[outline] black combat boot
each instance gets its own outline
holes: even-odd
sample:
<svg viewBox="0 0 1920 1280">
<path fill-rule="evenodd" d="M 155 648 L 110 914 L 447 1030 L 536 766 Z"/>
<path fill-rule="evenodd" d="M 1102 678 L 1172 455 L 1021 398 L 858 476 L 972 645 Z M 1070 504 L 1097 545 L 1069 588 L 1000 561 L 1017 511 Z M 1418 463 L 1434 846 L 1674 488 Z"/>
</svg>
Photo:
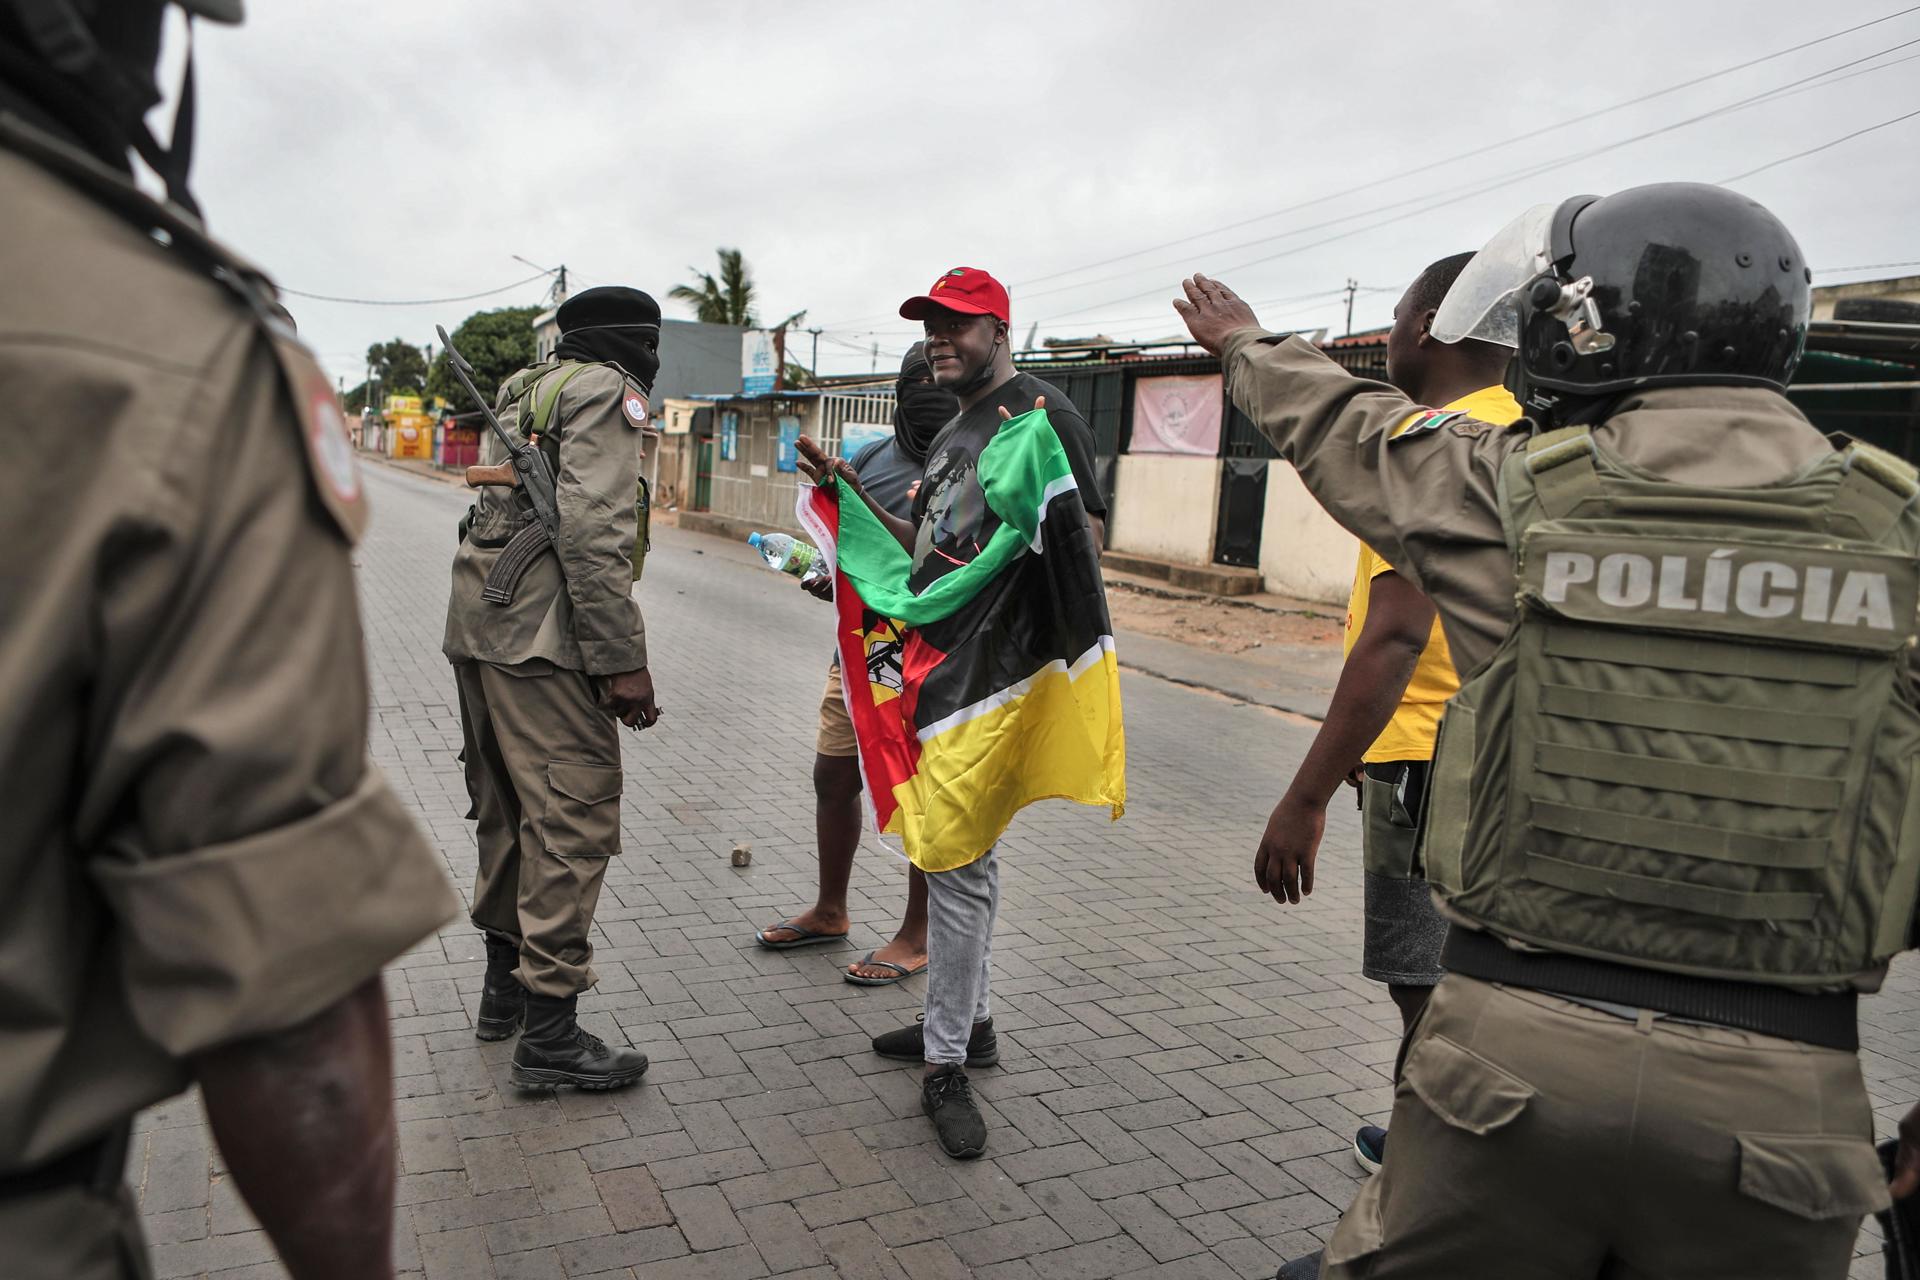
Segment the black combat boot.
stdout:
<svg viewBox="0 0 1920 1280">
<path fill-rule="evenodd" d="M 638 1050 L 611 1047 L 577 1025 L 576 1016 L 577 995 L 558 999 L 529 992 L 525 997 L 525 1024 L 513 1054 L 510 1078 L 514 1085 L 524 1088 L 542 1088 L 568 1084 L 588 1090 L 610 1090 L 637 1082 L 648 1068 L 648 1058 Z"/>
<path fill-rule="evenodd" d="M 481 1000 L 475 1024 L 476 1039 L 490 1042 L 502 1040 L 514 1034 L 520 1027 L 524 1013 L 525 989 L 513 975 L 518 963 L 518 948 L 516 942 L 491 934 L 483 934 L 488 959 Z"/>
</svg>

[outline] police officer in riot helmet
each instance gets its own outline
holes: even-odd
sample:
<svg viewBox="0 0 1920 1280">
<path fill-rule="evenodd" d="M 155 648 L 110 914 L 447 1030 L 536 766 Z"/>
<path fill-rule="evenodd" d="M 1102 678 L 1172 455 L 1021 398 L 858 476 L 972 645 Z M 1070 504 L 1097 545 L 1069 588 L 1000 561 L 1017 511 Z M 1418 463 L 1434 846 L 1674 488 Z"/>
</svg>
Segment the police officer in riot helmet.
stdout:
<svg viewBox="0 0 1920 1280">
<path fill-rule="evenodd" d="M 197 1085 L 226 1170 L 293 1277 L 390 1277 L 396 1148 L 387 1009 L 379 971 L 442 924 L 458 905 L 439 858 L 367 758 L 368 687 L 350 553 L 366 517 L 361 481 L 326 377 L 297 339 L 267 278 L 206 235 L 187 189 L 193 109 L 189 69 L 168 146 L 147 131 L 165 6 L 158 0 L 0 0 L 0 372 L 16 443 L 50 441 L 0 473 L 0 654 L 0 773 L 7 781 L 0 872 L 0 1271 L 10 1280 L 114 1280 L 151 1274 L 125 1169 L 143 1167 L 130 1127 L 138 1110 Z M 179 0 L 189 15 L 238 22 L 240 0 Z M 131 179 L 134 152 L 166 183 L 167 200 L 151 199 Z"/>
<path fill-rule="evenodd" d="M 1607 398 L 1656 386 L 1751 386 L 1783 391 L 1804 346 L 1811 298 L 1811 273 L 1789 231 L 1763 206 L 1710 185 L 1673 183 L 1632 189 L 1607 198 L 1587 195 L 1531 210 L 1502 232 L 1465 270 L 1435 318 L 1435 334 L 1446 341 L 1514 328 L 1525 401 L 1537 420 L 1557 425 L 1605 416 Z"/>
<path fill-rule="evenodd" d="M 1810 272 L 1788 229 L 1754 201 L 1711 185 L 1662 184 L 1531 209 L 1495 236 L 1457 280 L 1431 326 L 1443 342 L 1471 337 L 1517 345 L 1517 391 L 1533 419 L 1511 428 L 1431 413 L 1401 432 L 1415 407 L 1391 388 L 1352 377 L 1303 340 L 1267 334 L 1229 287 L 1196 275 L 1176 304 L 1197 339 L 1221 355 L 1230 393 L 1336 518 L 1416 580 L 1436 603 L 1465 684 L 1442 720 L 1420 857 L 1450 925 L 1443 979 L 1405 1047 L 1386 1158 L 1318 1255 L 1288 1264 L 1282 1277 L 1666 1276 L 1840 1280 L 1863 1215 L 1889 1203 L 1857 1055 L 1856 1003 L 1912 939 L 1920 856 L 1920 712 L 1910 667 L 1920 582 L 1920 478 L 1908 463 L 1864 444 L 1831 444 L 1782 395 L 1807 337 Z M 1904 1120 L 1892 1195 L 1920 1185 L 1919 1111 Z"/>
</svg>

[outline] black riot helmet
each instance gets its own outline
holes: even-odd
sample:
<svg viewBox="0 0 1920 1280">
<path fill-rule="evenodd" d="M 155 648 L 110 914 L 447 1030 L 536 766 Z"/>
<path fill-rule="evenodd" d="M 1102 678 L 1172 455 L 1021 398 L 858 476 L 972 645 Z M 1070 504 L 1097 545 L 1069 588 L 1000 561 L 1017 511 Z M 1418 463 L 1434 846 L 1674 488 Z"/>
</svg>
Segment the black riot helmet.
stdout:
<svg viewBox="0 0 1920 1280">
<path fill-rule="evenodd" d="M 189 48 L 170 141 L 164 148 L 143 121 L 160 96 L 155 79 L 162 16 L 168 3 L 176 4 L 190 17 L 231 24 L 243 19 L 243 0 L 0 0 L 0 38 L 12 32 L 14 41 L 0 39 L 0 70 L 20 79 L 19 88 L 111 162 L 124 167 L 127 148 L 137 151 L 165 182 L 169 198 L 195 215 L 199 214 L 186 185 L 192 152 L 194 105 L 192 56 Z"/>
<path fill-rule="evenodd" d="M 1754 385 L 1783 390 L 1803 350 L 1811 306 L 1811 273 L 1790 231 L 1761 204 L 1724 188 L 1692 182 L 1641 186 L 1604 197 L 1586 195 L 1534 208 L 1501 231 L 1463 272 L 1435 317 L 1434 334 L 1450 341 L 1499 328 L 1516 340 L 1522 399 L 1537 408 L 1562 396 L 1588 398 L 1665 385 Z"/>
</svg>

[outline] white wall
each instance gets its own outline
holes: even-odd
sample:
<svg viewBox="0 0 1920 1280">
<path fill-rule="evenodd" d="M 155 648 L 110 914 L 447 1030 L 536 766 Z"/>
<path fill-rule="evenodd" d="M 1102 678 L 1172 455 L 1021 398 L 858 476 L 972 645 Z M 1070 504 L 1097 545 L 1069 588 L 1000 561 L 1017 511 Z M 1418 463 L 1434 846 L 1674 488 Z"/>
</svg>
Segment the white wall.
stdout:
<svg viewBox="0 0 1920 1280">
<path fill-rule="evenodd" d="M 1344 607 L 1350 596 L 1359 542 L 1333 521 L 1307 491 L 1291 465 L 1276 459 L 1269 463 L 1260 564 L 1269 591 L 1305 600 Z"/>
<path fill-rule="evenodd" d="M 1114 550 L 1165 560 L 1202 565 L 1211 564 L 1221 478 L 1218 458 L 1143 454 L 1119 456 L 1115 484 L 1116 500 L 1110 516 L 1108 542 Z"/>
</svg>

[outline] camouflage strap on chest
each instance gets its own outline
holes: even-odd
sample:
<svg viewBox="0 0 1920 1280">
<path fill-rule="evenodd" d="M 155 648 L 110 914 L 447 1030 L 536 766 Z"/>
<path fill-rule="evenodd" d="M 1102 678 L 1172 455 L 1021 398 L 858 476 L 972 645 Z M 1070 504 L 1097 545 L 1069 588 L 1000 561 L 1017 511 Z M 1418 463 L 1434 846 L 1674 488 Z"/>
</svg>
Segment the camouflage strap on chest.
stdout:
<svg viewBox="0 0 1920 1280">
<path fill-rule="evenodd" d="M 549 430 L 553 420 L 561 393 L 571 380 L 586 369 L 598 366 L 580 362 L 564 362 L 551 366 L 547 371 L 530 380 L 526 389 L 515 400 L 522 405 L 531 400 L 531 416 L 527 414 L 524 406 L 518 425 L 523 435 L 546 454 L 550 468 L 557 478 L 559 472 L 558 441 L 551 438 Z"/>
<path fill-rule="evenodd" d="M 572 362 L 534 368 L 523 386 L 513 392 L 511 399 L 521 410 L 515 426 L 545 456 L 550 473 L 557 479 L 560 471 L 558 442 L 549 431 L 560 395 L 566 384 L 591 364 Z M 482 586 L 482 599 L 502 608 L 511 604 L 520 581 L 536 562 L 554 549 L 552 541 L 539 521 L 532 521 L 510 539 L 492 565 Z M 515 500 L 526 502 L 523 494 Z"/>
</svg>

